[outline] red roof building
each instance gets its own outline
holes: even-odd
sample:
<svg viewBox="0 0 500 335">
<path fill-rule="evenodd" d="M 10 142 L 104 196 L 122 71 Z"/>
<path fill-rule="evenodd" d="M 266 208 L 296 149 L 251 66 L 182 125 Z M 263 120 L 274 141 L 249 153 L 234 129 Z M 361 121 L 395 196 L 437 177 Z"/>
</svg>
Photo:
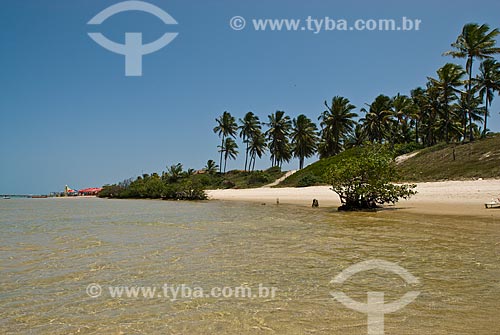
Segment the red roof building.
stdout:
<svg viewBox="0 0 500 335">
<path fill-rule="evenodd" d="M 94 196 L 98 194 L 102 189 L 103 188 L 85 188 L 87 189 L 82 189 L 78 191 L 78 195 L 82 196 L 83 195 L 92 195 Z"/>
</svg>

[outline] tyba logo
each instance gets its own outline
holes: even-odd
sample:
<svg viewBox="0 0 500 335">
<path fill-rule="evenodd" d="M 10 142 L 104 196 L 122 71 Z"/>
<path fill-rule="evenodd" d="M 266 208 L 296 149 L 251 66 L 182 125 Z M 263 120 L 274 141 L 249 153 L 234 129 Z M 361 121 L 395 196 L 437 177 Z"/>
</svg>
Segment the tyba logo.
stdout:
<svg viewBox="0 0 500 335">
<path fill-rule="evenodd" d="M 396 312 L 415 300 L 421 292 L 418 291 L 411 291 L 406 293 L 399 300 L 386 304 L 384 302 L 384 292 L 367 292 L 367 303 L 361 303 L 352 299 L 342 292 L 330 292 L 333 297 L 347 307 L 356 311 L 367 314 L 368 318 L 368 335 L 384 335 L 384 315 Z M 394 263 L 382 260 L 369 260 L 352 265 L 343 271 L 330 282 L 332 284 L 342 284 L 351 277 L 357 273 L 372 270 L 383 270 L 397 274 L 401 277 L 409 284 L 418 284 L 419 280 L 405 269 Z"/>
<path fill-rule="evenodd" d="M 104 48 L 115 53 L 120 54 L 125 56 L 125 76 L 142 76 L 142 56 L 158 51 L 175 39 L 178 33 L 166 33 L 161 37 L 155 41 L 147 44 L 142 44 L 142 33 L 132 32 L 125 32 L 125 44 L 120 44 L 110 40 L 100 33 L 88 33 L 89 36 L 97 43 Z M 102 11 L 90 20 L 87 24 L 94 25 L 101 25 L 105 20 L 114 15 L 122 12 L 133 11 L 141 11 L 149 13 L 157 17 L 166 24 L 177 24 L 176 20 L 163 10 L 152 4 L 140 1 L 127 1 L 118 3 L 107 8 Z"/>
</svg>

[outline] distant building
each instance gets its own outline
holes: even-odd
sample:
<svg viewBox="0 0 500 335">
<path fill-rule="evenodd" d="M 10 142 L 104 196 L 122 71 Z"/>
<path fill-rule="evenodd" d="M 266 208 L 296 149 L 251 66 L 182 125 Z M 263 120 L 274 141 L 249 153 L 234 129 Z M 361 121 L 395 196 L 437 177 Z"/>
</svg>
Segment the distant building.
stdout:
<svg viewBox="0 0 500 335">
<path fill-rule="evenodd" d="M 87 188 L 78 190 L 74 190 L 67 185 L 65 186 L 64 195 L 67 196 L 95 196 L 103 189 L 101 188 Z"/>
<path fill-rule="evenodd" d="M 87 189 L 82 189 L 78 191 L 78 195 L 81 196 L 95 196 L 103 189 L 101 188 L 85 188 Z"/>
<path fill-rule="evenodd" d="M 67 185 L 65 185 L 64 195 L 67 196 L 76 196 L 78 195 L 78 191 L 74 190 Z"/>
</svg>

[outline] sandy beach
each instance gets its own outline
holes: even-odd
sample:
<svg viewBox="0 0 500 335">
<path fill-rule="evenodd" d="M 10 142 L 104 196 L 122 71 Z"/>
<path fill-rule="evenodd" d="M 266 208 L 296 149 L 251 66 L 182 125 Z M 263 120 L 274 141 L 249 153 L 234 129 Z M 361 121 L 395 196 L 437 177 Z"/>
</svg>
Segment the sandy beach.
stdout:
<svg viewBox="0 0 500 335">
<path fill-rule="evenodd" d="M 418 194 L 408 200 L 401 200 L 394 207 L 400 210 L 417 213 L 451 215 L 474 216 L 485 216 L 500 217 L 500 208 L 492 209 L 485 209 L 484 203 L 500 197 L 500 179 L 490 179 L 486 180 L 430 182 L 417 183 Z M 207 191 L 210 199 L 230 201 L 250 201 L 270 205 L 276 204 L 278 198 L 280 204 L 290 204 L 310 207 L 313 199 L 318 199 L 320 207 L 336 207 L 340 205 L 340 199 L 327 185 L 302 188 L 270 188 L 214 190 Z"/>
</svg>

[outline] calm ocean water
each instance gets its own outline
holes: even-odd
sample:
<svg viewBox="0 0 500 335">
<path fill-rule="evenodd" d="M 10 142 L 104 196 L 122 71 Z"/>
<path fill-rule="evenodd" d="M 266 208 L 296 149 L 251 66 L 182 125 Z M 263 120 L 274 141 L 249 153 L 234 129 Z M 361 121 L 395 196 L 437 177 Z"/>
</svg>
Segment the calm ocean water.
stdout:
<svg viewBox="0 0 500 335">
<path fill-rule="evenodd" d="M 333 299 L 329 292 L 341 290 L 356 300 L 365 303 L 368 291 L 383 291 L 387 302 L 394 301 L 410 290 L 420 290 L 418 298 L 403 309 L 385 316 L 385 334 L 500 334 L 500 223 L 487 218 L 466 218 L 447 216 L 420 216 L 389 210 L 376 213 L 338 213 L 331 210 L 226 202 L 201 202 L 197 203 L 152 201 L 83 199 L 0 199 L 0 334 L 367 334 L 367 315 L 349 309 Z M 257 287 L 276 288 L 275 296 L 240 297 L 228 296 L 181 297 L 174 301 L 160 290 L 166 284 L 175 287 L 202 288 L 206 293 L 213 288 Z M 418 278 L 420 283 L 411 287 L 398 276 L 381 270 L 372 270 L 353 276 L 341 286 L 335 286 L 329 281 L 349 266 L 372 258 L 397 263 Z M 113 297 L 110 288 L 127 286 L 157 289 L 152 296 Z M 88 285 L 98 285 L 102 291 L 90 290 Z"/>
</svg>

